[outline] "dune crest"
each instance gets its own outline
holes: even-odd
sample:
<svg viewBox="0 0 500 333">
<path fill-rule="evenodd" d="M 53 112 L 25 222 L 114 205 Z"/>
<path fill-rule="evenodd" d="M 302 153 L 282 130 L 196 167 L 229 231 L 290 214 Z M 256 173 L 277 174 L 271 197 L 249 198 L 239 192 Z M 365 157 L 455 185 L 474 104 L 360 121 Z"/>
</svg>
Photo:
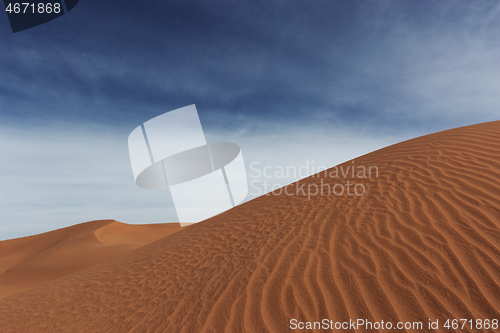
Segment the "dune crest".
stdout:
<svg viewBox="0 0 500 333">
<path fill-rule="evenodd" d="M 181 226 L 179 223 L 150 224 L 148 225 L 131 225 L 115 221 L 114 221 L 94 231 L 97 240 L 105 244 L 112 245 L 118 245 L 127 244 L 141 246 L 145 245 L 174 233 L 180 230 Z"/>
<path fill-rule="evenodd" d="M 390 322 L 424 322 L 439 319 L 442 325 L 446 319 L 500 319 L 500 122 L 491 122 L 432 134 L 397 144 L 357 158 L 355 165 L 378 166 L 378 177 L 366 178 L 329 178 L 322 174 L 302 180 L 291 186 L 360 183 L 366 187 L 365 195 L 266 195 L 131 252 L 52 282 L 0 300 L 0 321 L 5 332 L 290 332 L 290 320 L 319 322 L 325 318 L 337 322 L 361 319 Z M 422 330 L 402 329 L 397 332 L 432 332 L 424 325 Z M 437 332 L 452 332 L 440 326 Z M 467 330 L 463 332 L 499 330 Z M 371 331 L 360 329 L 344 331 Z"/>
<path fill-rule="evenodd" d="M 131 225 L 111 220 L 100 220 L 80 224 L 37 235 L 10 240 L 0 241 L 0 298 L 27 290 L 81 270 L 123 254 L 176 232 L 181 229 L 179 223 L 143 225 Z"/>
</svg>

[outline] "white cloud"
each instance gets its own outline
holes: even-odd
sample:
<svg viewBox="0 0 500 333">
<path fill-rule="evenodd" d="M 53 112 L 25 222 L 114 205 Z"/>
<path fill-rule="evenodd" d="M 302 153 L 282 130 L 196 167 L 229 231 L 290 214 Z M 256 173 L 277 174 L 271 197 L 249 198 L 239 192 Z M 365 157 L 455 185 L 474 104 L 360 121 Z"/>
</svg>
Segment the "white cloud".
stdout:
<svg viewBox="0 0 500 333">
<path fill-rule="evenodd" d="M 176 216 L 170 204 L 169 192 L 147 191 L 136 186 L 133 179 L 128 155 L 127 140 L 128 133 L 100 126 L 68 124 L 58 124 L 50 127 L 3 127 L 0 132 L 0 212 L 0 239 L 22 236 L 28 234 L 76 224 L 90 220 L 111 218 L 131 223 L 175 222 Z"/>
<path fill-rule="evenodd" d="M 97 219 L 114 219 L 129 223 L 176 222 L 176 215 L 168 191 L 142 189 L 135 185 L 130 165 L 127 144 L 128 130 L 87 124 L 65 124 L 59 123 L 44 127 L 18 126 L 0 128 L 0 222 L 0 240 L 34 234 Z M 259 162 L 261 166 L 292 166 L 299 167 L 313 161 L 316 166 L 330 166 L 403 139 L 372 134 L 363 134 L 355 129 L 327 128 L 319 122 L 311 126 L 301 127 L 294 125 L 274 130 L 272 124 L 253 126 L 257 129 L 246 133 L 241 128 L 223 132 L 206 129 L 207 140 L 235 142 L 241 146 L 249 177 L 256 175 L 249 167 L 252 162 Z M 283 185 L 299 178 L 289 177 L 270 181 Z"/>
</svg>

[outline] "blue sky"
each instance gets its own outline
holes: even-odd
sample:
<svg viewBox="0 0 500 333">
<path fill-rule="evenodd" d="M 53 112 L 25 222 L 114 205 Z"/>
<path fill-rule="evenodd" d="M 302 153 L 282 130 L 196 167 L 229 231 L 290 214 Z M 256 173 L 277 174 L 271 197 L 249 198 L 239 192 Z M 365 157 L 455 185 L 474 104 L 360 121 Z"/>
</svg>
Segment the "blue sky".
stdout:
<svg viewBox="0 0 500 333">
<path fill-rule="evenodd" d="M 164 112 L 195 103 L 208 140 L 236 142 L 241 146 L 247 166 L 256 161 L 264 165 L 302 165 L 309 161 L 329 166 L 396 142 L 445 129 L 498 119 L 500 99 L 500 4 L 496 1 L 336 1 L 332 0 L 298 1 L 165 1 L 113 2 L 105 0 L 82 0 L 71 12 L 47 24 L 15 34 L 11 33 L 6 14 L 0 17 L 0 239 L 23 236 L 99 218 L 112 218 L 131 223 L 167 222 L 176 219 L 168 194 L 140 189 L 134 184 L 128 158 L 127 136 L 136 126 Z"/>
</svg>

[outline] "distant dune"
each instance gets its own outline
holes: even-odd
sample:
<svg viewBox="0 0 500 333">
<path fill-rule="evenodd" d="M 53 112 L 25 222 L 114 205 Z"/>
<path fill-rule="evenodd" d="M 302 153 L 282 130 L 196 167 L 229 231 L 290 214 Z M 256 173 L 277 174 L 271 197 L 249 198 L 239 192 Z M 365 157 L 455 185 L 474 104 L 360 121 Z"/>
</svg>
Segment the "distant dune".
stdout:
<svg viewBox="0 0 500 333">
<path fill-rule="evenodd" d="M 56 280 L 0 300 L 1 332 L 293 332 L 290 321 L 313 322 L 327 319 L 336 322 L 364 319 L 374 322 L 423 322 L 422 330 L 405 329 L 394 332 L 430 332 L 427 319 L 439 320 L 439 332 L 454 332 L 443 328 L 446 319 L 500 319 L 500 122 L 491 122 L 432 134 L 390 146 L 342 164 L 343 170 L 350 166 L 377 166 L 379 172 L 368 178 L 353 177 L 349 171 L 344 178 L 325 177 L 324 173 L 289 185 L 288 192 L 296 195 L 272 195 L 260 197 L 219 215 L 128 253 Z M 309 196 L 294 189 L 342 183 L 365 185 L 365 195 L 327 194 Z M 467 329 L 457 332 L 500 331 L 500 329 Z M 115 244 L 114 231 L 101 238 Z M 342 331 L 371 331 L 351 328 Z M 325 332 L 319 328 L 308 331 Z"/>
<path fill-rule="evenodd" d="M 0 298 L 38 286 L 76 272 L 130 251 L 181 230 L 180 223 L 143 225 L 130 225 L 111 220 L 89 222 L 33 236 L 4 241 L 0 241 Z"/>
</svg>

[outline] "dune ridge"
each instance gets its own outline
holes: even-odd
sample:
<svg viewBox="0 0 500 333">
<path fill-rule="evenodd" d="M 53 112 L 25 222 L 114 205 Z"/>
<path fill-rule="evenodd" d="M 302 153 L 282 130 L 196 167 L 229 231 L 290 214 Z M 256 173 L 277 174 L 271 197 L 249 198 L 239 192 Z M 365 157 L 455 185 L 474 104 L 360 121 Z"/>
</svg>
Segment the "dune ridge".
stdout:
<svg viewBox="0 0 500 333">
<path fill-rule="evenodd" d="M 335 195 L 271 195 L 259 197 L 224 213 L 123 255 L 47 284 L 0 300 L 0 320 L 4 332 L 290 332 L 290 320 L 317 321 L 327 318 L 335 322 L 364 318 L 372 321 L 423 322 L 425 327 L 417 332 L 452 332 L 443 328 L 431 330 L 426 327 L 428 319 L 500 319 L 500 122 L 496 121 L 435 133 L 387 147 L 355 159 L 355 165 L 378 166 L 379 177 L 334 179 L 321 174 L 307 178 L 288 186 L 333 184 L 349 181 L 367 186 L 363 196 Z M 466 330 L 461 332 L 496 331 L 492 329 Z M 414 332 L 418 330 L 404 329 L 397 332 Z M 354 165 L 349 160 L 343 166 Z"/>
<path fill-rule="evenodd" d="M 167 224 L 131 225 L 112 220 L 100 220 L 80 224 L 37 235 L 10 240 L 0 241 L 0 298 L 33 288 L 81 270 L 131 251 L 139 247 L 181 230 L 179 223 Z"/>
</svg>

